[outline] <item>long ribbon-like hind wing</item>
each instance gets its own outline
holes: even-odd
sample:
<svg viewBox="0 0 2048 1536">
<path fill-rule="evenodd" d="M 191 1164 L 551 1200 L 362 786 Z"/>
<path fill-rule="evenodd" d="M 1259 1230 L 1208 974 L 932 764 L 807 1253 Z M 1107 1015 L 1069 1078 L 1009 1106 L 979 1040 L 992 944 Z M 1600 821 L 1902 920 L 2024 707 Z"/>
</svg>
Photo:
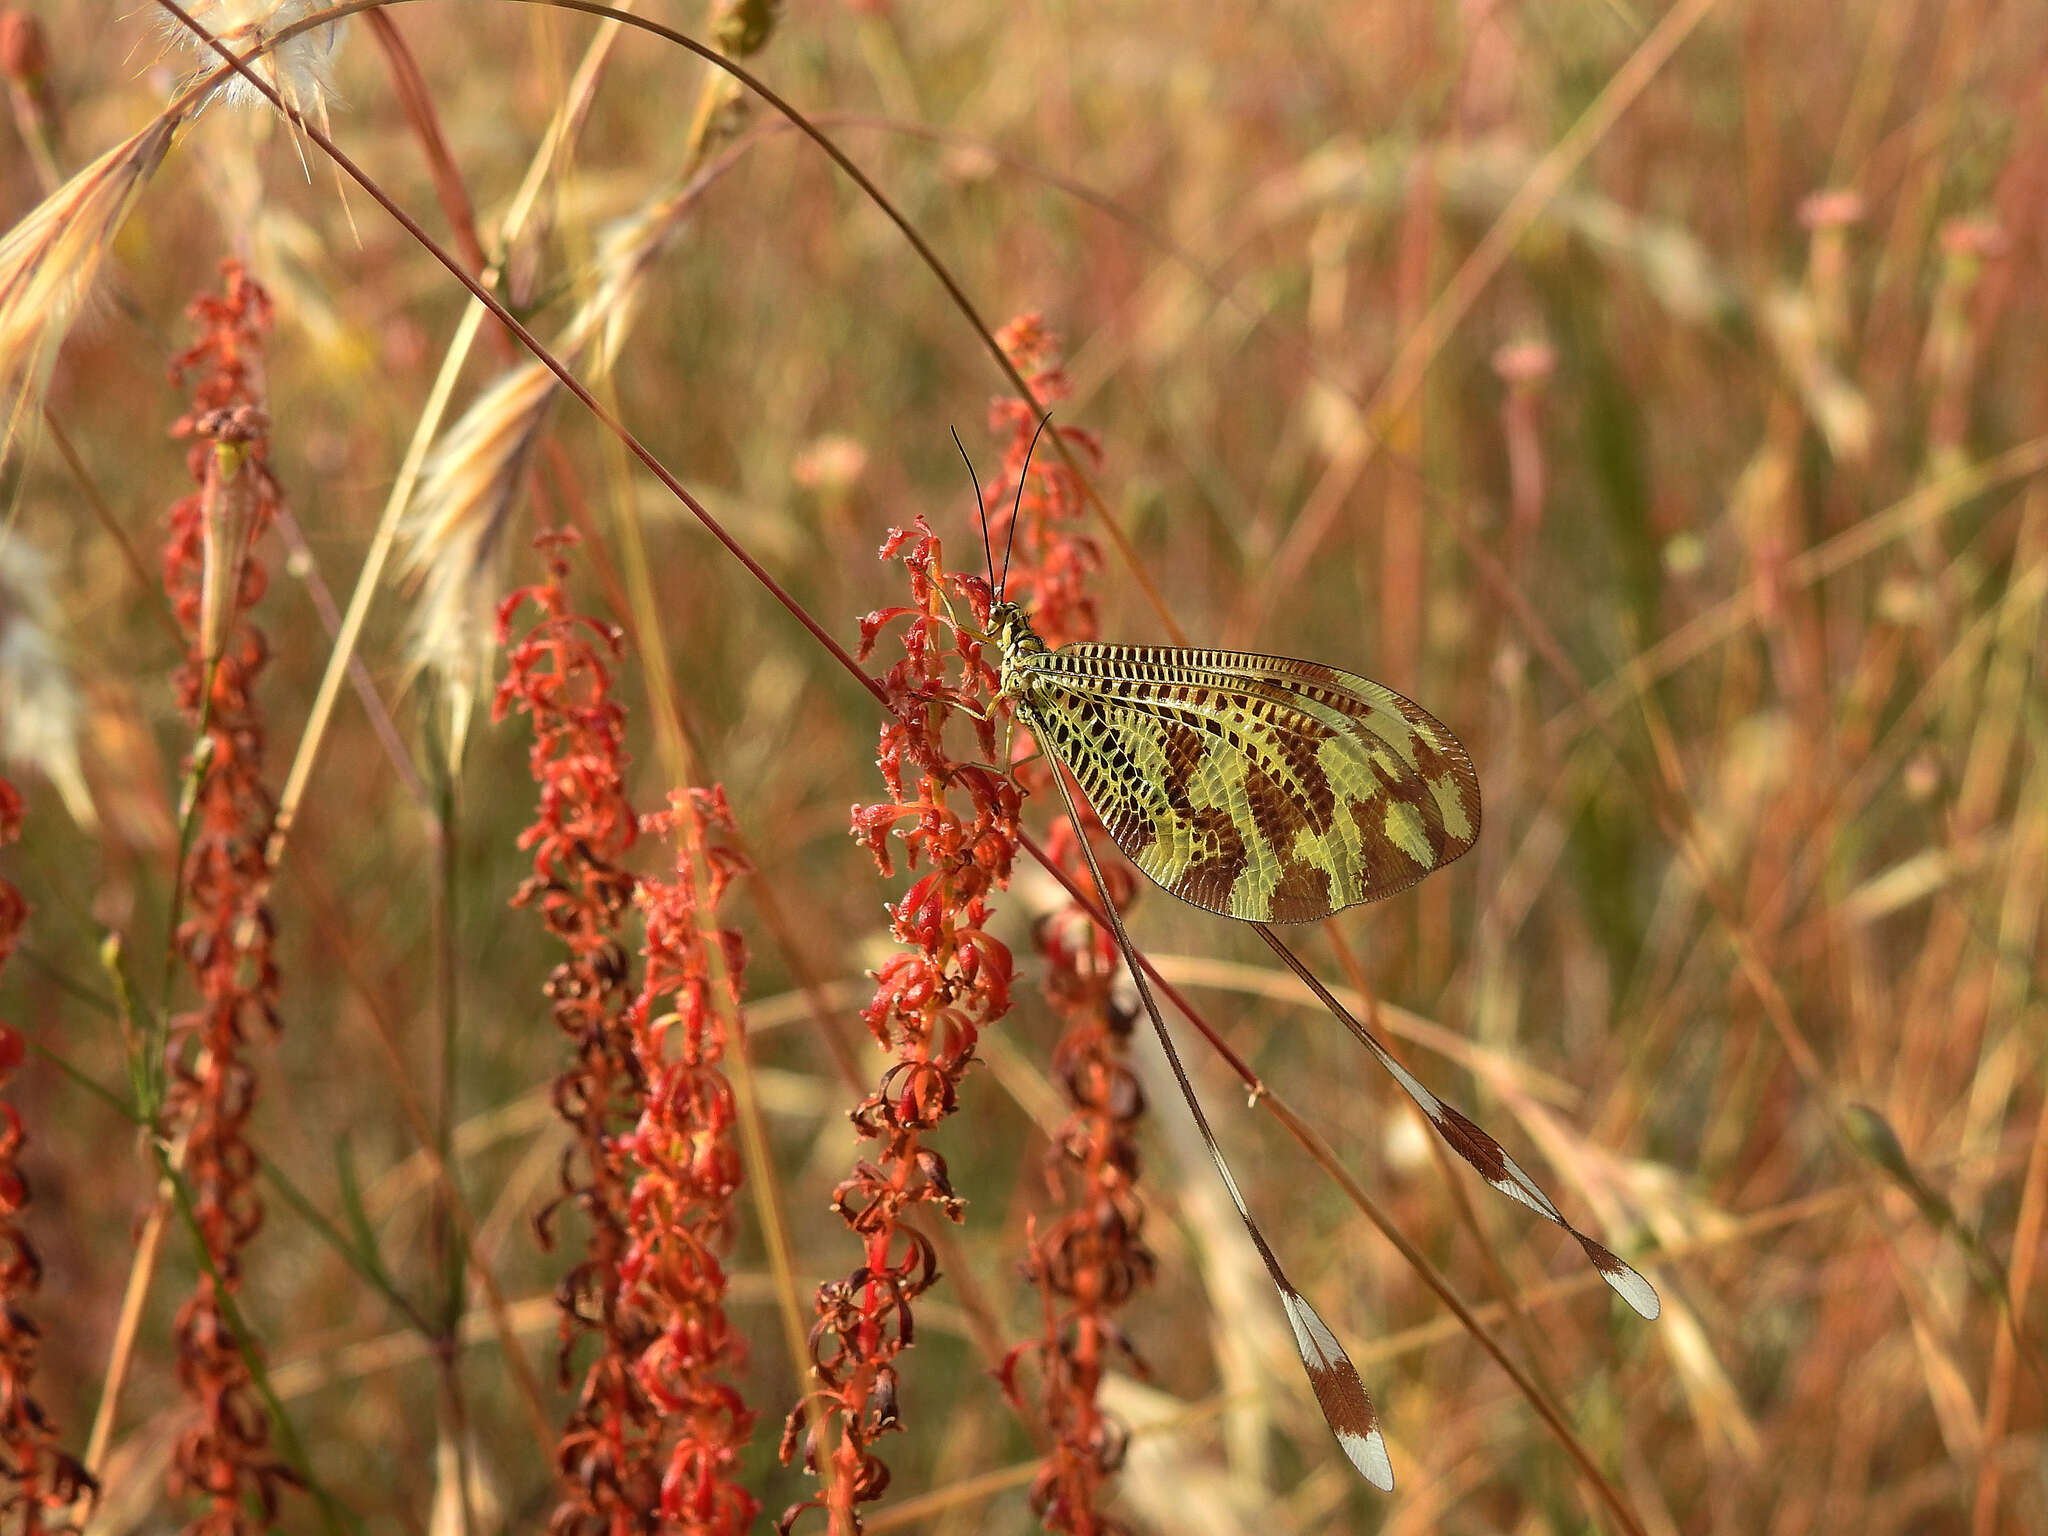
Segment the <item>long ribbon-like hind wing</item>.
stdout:
<svg viewBox="0 0 2048 1536">
<path fill-rule="evenodd" d="M 1114 938 L 1206 1148 L 1277 1291 L 1291 1327 L 1299 1355 L 1321 1411 L 1348 1460 L 1374 1486 L 1386 1492 L 1393 1488 L 1393 1469 L 1375 1409 L 1352 1362 L 1336 1337 L 1286 1276 L 1236 1184 L 1165 1025 L 1148 980 L 1136 958 L 1085 831 L 1078 838 Z M 1076 829 L 1086 827 L 1057 761 L 1052 772 Z"/>
<path fill-rule="evenodd" d="M 1414 1077 L 1367 1027 L 1355 1018 L 1275 933 L 1260 926 L 1261 935 L 1281 959 L 1353 1033 L 1416 1104 L 1445 1143 L 1480 1174 L 1490 1186 L 1562 1228 L 1576 1240 L 1609 1286 L 1640 1316 L 1654 1321 L 1661 1310 L 1655 1289 L 1638 1271 L 1570 1223 L 1551 1199 L 1490 1134 L 1452 1106 L 1444 1103 Z"/>
</svg>

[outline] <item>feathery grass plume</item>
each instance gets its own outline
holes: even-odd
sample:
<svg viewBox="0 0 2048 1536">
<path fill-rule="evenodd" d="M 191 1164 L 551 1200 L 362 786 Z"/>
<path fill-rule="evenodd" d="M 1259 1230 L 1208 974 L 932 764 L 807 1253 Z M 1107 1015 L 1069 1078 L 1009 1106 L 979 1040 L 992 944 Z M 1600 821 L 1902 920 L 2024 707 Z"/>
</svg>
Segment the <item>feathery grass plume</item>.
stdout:
<svg viewBox="0 0 2048 1536">
<path fill-rule="evenodd" d="M 412 670 L 431 674 L 440 685 L 446 720 L 449 761 L 460 762 L 474 708 L 497 647 L 496 607 L 503 590 L 502 550 L 518 494 L 559 384 L 545 366 L 531 362 L 510 371 L 483 392 L 427 460 L 414 498 L 400 526 L 400 569 L 419 584 L 407 644 Z"/>
<path fill-rule="evenodd" d="M 687 227 L 686 216 L 707 183 L 694 177 L 684 185 L 667 190 L 602 230 L 592 264 L 593 286 L 563 332 L 558 348 L 564 355 L 587 361 L 600 375 L 609 374 L 645 304 L 648 279 L 658 261 L 680 240 Z"/>
<path fill-rule="evenodd" d="M 1035 921 L 1032 941 L 1046 963 L 1044 992 L 1066 1027 L 1053 1054 L 1053 1074 L 1071 1106 L 1047 1156 L 1046 1179 L 1060 1207 L 1049 1222 L 1032 1224 L 1024 1269 L 1042 1295 L 1042 1336 L 1013 1349 L 1001 1377 L 1012 1402 L 1023 1404 L 1015 1367 L 1035 1352 L 1042 1371 L 1041 1411 L 1054 1442 L 1030 1490 L 1032 1506 L 1047 1530 L 1104 1536 L 1124 1528 L 1101 1513 L 1108 1481 L 1120 1468 L 1129 1435 L 1099 1403 L 1104 1374 L 1118 1358 L 1143 1373 L 1113 1314 L 1153 1278 L 1155 1259 L 1141 1238 L 1146 1211 L 1137 1191 L 1136 1126 L 1145 1109 L 1145 1094 L 1128 1057 L 1134 1014 L 1115 995 L 1122 964 L 1113 938 L 1071 899 Z M 1055 453 L 1032 454 L 1039 419 L 1028 401 L 1004 396 L 991 404 L 991 428 L 1008 434 L 1002 469 L 986 490 L 984 506 L 1007 549 L 1012 515 L 1019 520 L 1005 594 L 1029 594 L 1041 632 L 1050 646 L 1100 638 L 1085 579 L 1102 563 L 1098 544 L 1079 530 L 1087 510 L 1072 472 Z M 1024 314 L 997 333 L 1039 402 L 1050 407 L 1071 392 L 1057 361 L 1059 343 L 1037 314 Z M 1050 826 L 1048 852 L 1085 890 L 1090 874 L 1076 839 L 1102 831 L 1090 809 L 1085 830 L 1063 813 Z M 1120 858 L 1103 867 L 1118 911 L 1128 912 L 1140 883 Z M 1054 427 L 1092 463 L 1100 462 L 1099 444 L 1079 427 Z M 1043 762 L 1019 770 L 1043 781 Z"/>
<path fill-rule="evenodd" d="M 549 1521 L 555 1536 L 587 1536 L 637 1528 L 661 1497 L 655 1445 L 657 1411 L 640 1385 L 637 1366 L 648 1340 L 648 1325 L 625 1302 L 631 1172 L 625 1127 L 648 1088 L 626 1014 L 630 961 L 618 934 L 635 891 L 635 877 L 620 863 L 636 841 L 639 826 L 625 789 L 625 710 L 612 694 L 612 668 L 623 652 L 619 630 L 578 610 L 566 586 L 574 533 L 554 530 L 539 537 L 547 578 L 509 594 L 499 609 L 498 632 L 508 663 L 494 701 L 493 720 L 525 714 L 534 733 L 528 768 L 540 794 L 534 821 L 520 834 L 519 847 L 533 850 L 533 871 L 510 900 L 513 906 L 537 908 L 545 928 L 568 949 L 545 985 L 555 1026 L 567 1037 L 573 1059 L 555 1081 L 552 1100 L 574 1139 L 560 1171 L 561 1193 L 535 1221 L 543 1246 L 553 1246 L 553 1217 L 564 1203 L 573 1204 L 591 1224 L 586 1252 L 556 1286 L 560 1311 L 558 1375 L 565 1390 L 573 1385 L 572 1353 L 587 1339 L 597 1344 L 555 1455 L 560 1499 Z M 536 615 L 515 635 L 515 625 L 529 605 Z"/>
<path fill-rule="evenodd" d="M 685 142 L 685 156 L 679 176 L 627 218 L 617 221 L 603 233 L 593 265 L 597 281 L 564 333 L 561 350 L 587 356 L 601 374 L 609 374 L 645 302 L 646 281 L 656 262 L 683 236 L 688 211 L 726 166 L 706 166 L 707 155 L 736 130 L 745 98 L 739 81 L 727 71 L 713 68 L 706 77 Z M 781 0 L 716 0 L 706 26 L 719 53 L 739 60 L 759 52 L 771 39 L 780 20 Z"/>
<path fill-rule="evenodd" d="M 484 390 L 443 437 L 423 467 L 418 490 L 400 526 L 400 571 L 419 585 L 408 641 L 409 664 L 439 681 L 451 761 L 459 761 L 495 642 L 493 614 L 501 594 L 504 535 L 561 384 L 552 372 L 536 361 L 514 366 Z M 601 236 L 596 287 L 555 344 L 558 354 L 573 365 L 594 359 L 600 370 L 609 370 L 643 303 L 646 274 L 681 233 L 681 211 L 695 198 L 695 186 L 657 198 Z"/>
<path fill-rule="evenodd" d="M 983 579 L 946 572 L 939 539 L 920 517 L 911 529 L 892 529 L 879 555 L 905 563 L 912 602 L 868 614 L 861 622 L 861 658 L 870 656 L 883 630 L 899 624 L 904 655 L 881 680 L 894 718 L 881 730 L 878 760 L 889 799 L 853 808 L 852 831 L 886 877 L 894 873 L 888 838 L 901 837 L 910 867 L 929 866 L 888 910 L 900 951 L 874 973 L 878 988 L 862 1015 L 878 1044 L 897 1058 L 850 1116 L 867 1152 L 834 1191 L 833 1208 L 862 1243 L 862 1262 L 845 1277 L 819 1287 L 809 1353 L 822 1387 L 793 1408 L 780 1445 L 785 1464 L 798 1454 L 822 1483 L 819 1494 L 784 1511 L 777 1528 L 785 1533 L 807 1509 L 825 1511 L 832 1536 L 852 1536 L 861 1529 L 859 1508 L 885 1491 L 890 1470 L 872 1449 L 879 1436 L 901 1427 L 897 1359 L 913 1340 L 914 1301 L 938 1279 L 932 1243 L 903 1219 L 912 1208 L 928 1204 L 957 1222 L 965 1204 L 952 1190 L 945 1160 L 926 1139 L 953 1110 L 980 1033 L 1009 1011 L 1013 957 L 987 930 L 990 892 L 1007 885 L 1018 842 L 1016 787 L 1005 777 L 951 758 L 942 739 L 945 722 L 958 708 L 984 706 L 999 682 L 981 644 L 959 630 L 943 594 L 950 586 L 986 625 L 991 594 Z M 982 758 L 995 753 L 992 723 L 976 717 Z"/>
<path fill-rule="evenodd" d="M 76 1530 L 72 1507 L 97 1495 L 97 1485 L 80 1462 L 60 1448 L 55 1430 L 33 1393 L 41 1333 L 23 1309 L 23 1303 L 41 1287 L 42 1263 L 21 1222 L 30 1201 L 30 1188 L 18 1164 L 27 1136 L 15 1105 L 0 1100 L 0 1514 L 9 1530 L 27 1536 Z M 0 878 L 0 970 L 5 968 L 29 912 L 17 888 Z M 0 847 L 19 838 L 24 812 L 22 799 L 12 784 L 0 777 Z M 0 1087 L 4 1087 L 25 1060 L 26 1042 L 17 1031 L 0 1021 Z"/>
<path fill-rule="evenodd" d="M 338 21 L 312 27 L 275 46 L 266 46 L 273 37 L 327 7 L 328 0 L 190 0 L 182 7 L 192 19 L 240 56 L 261 49 L 249 67 L 275 90 L 285 104 L 327 131 L 329 103 L 333 100 L 333 65 L 343 26 Z M 223 64 L 218 52 L 176 16 L 159 10 L 159 24 L 166 51 L 191 54 L 196 74 L 210 74 Z M 239 71 L 228 74 L 205 99 L 235 106 L 269 106 L 268 99 Z"/>
<path fill-rule="evenodd" d="M 491 644 L 490 614 L 502 590 L 497 563 L 511 508 L 561 384 L 538 361 L 517 366 L 484 390 L 443 437 L 425 466 L 415 498 L 400 527 L 400 572 L 420 585 L 420 598 L 409 630 L 408 651 L 412 667 L 438 678 L 447 715 L 451 761 L 459 761 Z M 552 347 L 569 364 L 609 375 L 644 305 L 647 280 L 657 261 L 683 236 L 687 212 L 724 167 L 703 171 L 704 154 L 718 137 L 713 120 L 737 86 L 730 76 L 715 70 L 705 86 L 681 178 L 602 231 L 591 267 L 592 287 Z M 773 0 L 725 0 L 712 18 L 711 31 L 721 51 L 736 59 L 760 50 L 772 35 L 779 7 Z"/>
<path fill-rule="evenodd" d="M 732 1477 L 756 1420 L 731 1380 L 743 1368 L 747 1346 L 725 1311 L 726 1276 L 719 1258 L 730 1242 L 742 1169 L 734 1092 L 720 1065 L 730 1034 L 738 1029 L 746 950 L 738 931 L 715 926 L 717 907 L 730 882 L 749 868 L 729 842 L 736 829 L 722 786 L 671 791 L 669 810 L 643 819 L 643 831 L 674 836 L 678 846 L 673 877 L 642 882 L 634 894 L 646 917 L 646 977 L 625 1018 L 645 1086 L 637 1122 L 622 1144 L 635 1165 L 628 1214 L 628 1246 L 621 1264 L 625 1304 L 635 1309 L 645 1341 L 634 1367 L 636 1384 L 653 1411 L 656 1460 L 663 1464 L 658 1511 L 662 1529 L 702 1536 L 742 1536 L 760 1506 Z"/>
<path fill-rule="evenodd" d="M 268 582 L 252 548 L 279 508 L 279 491 L 266 466 L 268 439 L 260 392 L 262 338 L 270 323 L 270 302 L 255 281 L 229 261 L 220 295 L 201 295 L 188 309 L 202 336 L 171 365 L 173 380 L 192 379 L 191 406 L 173 430 L 191 441 L 186 466 L 199 488 L 173 506 L 163 558 L 164 584 L 188 649 L 174 679 L 181 707 L 196 731 L 189 850 L 180 873 L 183 913 L 174 940 L 198 993 L 198 1004 L 171 1019 L 167 1118 L 184 1137 L 194 1216 L 212 1264 L 177 1315 L 178 1375 L 196 1410 L 176 1449 L 167 1485 L 172 1496 L 199 1495 L 208 1507 L 188 1528 L 195 1536 L 250 1536 L 275 1524 L 281 1488 L 294 1477 L 271 1453 L 269 1421 L 251 1375 L 221 1295 L 239 1289 L 241 1254 L 261 1226 L 263 1207 L 255 1186 L 257 1155 L 245 1136 L 260 1084 L 246 1051 L 251 1036 L 276 1032 L 278 990 L 265 844 L 275 805 L 262 780 L 265 725 L 252 690 L 268 659 L 267 641 L 249 619 Z"/>
<path fill-rule="evenodd" d="M 179 120 L 164 116 L 97 158 L 30 210 L 0 241 L 0 461 L 25 423 L 39 413 L 58 350 L 86 302 L 103 257 L 171 144 Z"/>
<path fill-rule="evenodd" d="M 48 560 L 16 529 L 0 531 L 0 759 L 35 768 L 58 792 L 68 813 L 81 828 L 95 828 L 96 814 L 81 766 L 80 742 L 83 705 L 73 676 L 60 656 L 55 634 L 60 618 Z"/>
<path fill-rule="evenodd" d="M 419 586 L 407 647 L 411 667 L 437 679 L 446 716 L 450 761 L 459 761 L 494 644 L 493 612 L 502 592 L 504 534 L 561 385 L 555 375 L 537 361 L 517 365 L 486 388 L 441 439 L 423 468 L 419 488 L 401 523 L 399 569 Z M 577 365 L 594 358 L 601 371 L 609 371 L 643 304 L 646 274 L 681 233 L 681 215 L 700 189 L 696 183 L 655 199 L 601 236 L 596 290 L 574 315 L 554 348 L 564 360 Z"/>
</svg>

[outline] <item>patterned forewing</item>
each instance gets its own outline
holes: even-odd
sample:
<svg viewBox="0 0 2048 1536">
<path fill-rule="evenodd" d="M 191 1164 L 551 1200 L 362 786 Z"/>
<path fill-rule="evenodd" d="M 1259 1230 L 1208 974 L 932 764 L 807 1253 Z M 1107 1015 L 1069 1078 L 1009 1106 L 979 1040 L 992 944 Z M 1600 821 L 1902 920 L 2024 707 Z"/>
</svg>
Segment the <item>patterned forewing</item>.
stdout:
<svg viewBox="0 0 2048 1536">
<path fill-rule="evenodd" d="M 1304 922 L 1402 889 L 1469 849 L 1479 827 L 1478 791 L 1468 758 L 1451 733 L 1408 700 L 1364 678 L 1293 659 L 1231 652 L 1169 650 L 1090 643 L 1036 656 L 1019 703 L 1044 748 L 1069 766 L 1112 837 L 1141 870 L 1175 895 L 1214 912 L 1250 921 Z"/>
<path fill-rule="evenodd" d="M 1370 679 L 1318 663 L 1291 658 L 1229 651 L 1207 651 L 1192 653 L 1219 670 L 1261 678 L 1310 702 L 1338 710 L 1367 732 L 1396 747 L 1409 767 L 1420 774 L 1438 803 L 1450 843 L 1441 864 L 1456 859 L 1474 845 L 1481 823 L 1481 800 L 1477 774 L 1463 746 L 1448 728 L 1409 698 Z"/>
</svg>

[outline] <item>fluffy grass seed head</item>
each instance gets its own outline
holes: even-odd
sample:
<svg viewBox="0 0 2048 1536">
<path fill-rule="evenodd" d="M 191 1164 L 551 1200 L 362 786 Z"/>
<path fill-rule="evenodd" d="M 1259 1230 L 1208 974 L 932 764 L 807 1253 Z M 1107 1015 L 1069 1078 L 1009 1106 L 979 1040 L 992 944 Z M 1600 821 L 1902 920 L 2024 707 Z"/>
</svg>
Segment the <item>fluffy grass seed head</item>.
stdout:
<svg viewBox="0 0 2048 1536">
<path fill-rule="evenodd" d="M 333 70 L 342 27 L 337 21 L 313 27 L 273 47 L 264 46 L 280 33 L 325 8 L 328 0 L 188 0 L 183 8 L 194 21 L 242 56 L 261 49 L 249 67 L 274 88 L 286 105 L 326 127 L 329 103 L 334 99 Z M 218 53 L 179 18 L 162 11 L 160 24 L 167 51 L 188 55 L 199 74 L 210 74 L 223 63 Z M 246 77 L 237 72 L 227 75 L 207 99 L 234 106 L 267 105 L 266 99 Z"/>
<path fill-rule="evenodd" d="M 483 391 L 445 435 L 425 465 L 417 494 L 400 528 L 401 570 L 418 585 L 408 649 L 413 671 L 432 673 L 442 684 L 452 758 L 459 759 L 477 696 L 495 651 L 493 615 L 503 587 L 502 542 L 521 485 L 560 385 L 552 373 L 536 361 L 511 368 Z M 590 291 L 554 344 L 555 352 L 596 375 L 610 372 L 643 308 L 649 272 L 686 230 L 686 214 L 705 184 L 701 178 L 651 198 L 632 214 L 612 224 L 600 238 Z"/>
<path fill-rule="evenodd" d="M 687 211 L 694 205 L 704 183 L 694 178 L 685 185 L 657 196 L 603 230 L 592 266 L 594 282 L 586 299 L 576 311 L 558 344 L 564 355 L 578 357 L 599 374 L 610 373 L 645 305 L 648 278 L 658 262 L 687 232 Z"/>
</svg>

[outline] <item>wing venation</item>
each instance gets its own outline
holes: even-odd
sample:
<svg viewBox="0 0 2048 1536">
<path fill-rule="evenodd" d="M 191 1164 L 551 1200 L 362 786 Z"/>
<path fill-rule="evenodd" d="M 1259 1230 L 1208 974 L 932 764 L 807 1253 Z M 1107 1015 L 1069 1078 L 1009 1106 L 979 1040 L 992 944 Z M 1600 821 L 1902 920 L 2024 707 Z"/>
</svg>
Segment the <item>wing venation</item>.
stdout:
<svg viewBox="0 0 2048 1536">
<path fill-rule="evenodd" d="M 1478 833 L 1480 810 L 1476 775 L 1457 737 L 1417 705 L 1369 679 L 1314 663 L 1248 653 L 1083 643 L 1036 657 L 1019 702 L 1046 750 L 1069 767 L 1110 834 L 1139 868 L 1173 894 L 1208 910 L 1246 921 L 1305 922 L 1400 890 L 1467 851 Z"/>
</svg>

